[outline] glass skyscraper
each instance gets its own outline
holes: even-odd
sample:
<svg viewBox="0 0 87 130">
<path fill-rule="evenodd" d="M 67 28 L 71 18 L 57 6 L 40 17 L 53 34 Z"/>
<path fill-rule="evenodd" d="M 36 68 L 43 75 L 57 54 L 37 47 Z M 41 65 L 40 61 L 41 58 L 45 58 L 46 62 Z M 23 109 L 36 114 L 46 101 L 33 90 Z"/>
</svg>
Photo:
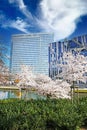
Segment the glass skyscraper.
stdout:
<svg viewBox="0 0 87 130">
<path fill-rule="evenodd" d="M 57 76 L 60 70 L 60 68 L 58 68 L 58 64 L 60 64 L 60 61 L 61 63 L 63 53 L 66 49 L 64 45 L 64 42 L 52 42 L 54 43 L 50 43 L 49 46 L 49 76 L 52 78 L 56 76 L 56 74 Z"/>
<path fill-rule="evenodd" d="M 48 52 L 48 46 L 50 42 L 51 44 L 53 40 L 54 42 L 54 35 L 50 33 L 35 33 L 31 34 L 24 34 L 12 35 L 12 40 L 11 57 L 11 61 L 10 68 L 12 73 L 19 73 L 21 68 L 20 69 L 21 65 L 27 65 L 32 67 L 35 74 L 36 73 L 40 73 L 44 74 L 49 75 L 49 63 L 48 59 L 49 55 Z"/>
<path fill-rule="evenodd" d="M 82 36 L 75 37 L 69 40 L 66 40 L 62 42 L 54 42 L 49 44 L 49 76 L 54 79 L 55 76 L 56 78 L 56 74 L 57 75 L 61 72 L 62 68 L 59 67 L 59 64 L 62 63 L 62 57 L 64 52 L 68 52 L 71 51 L 73 53 L 78 47 L 78 50 L 82 50 L 80 52 L 80 54 L 86 55 L 84 56 L 87 56 L 87 35 L 80 35 Z"/>
</svg>

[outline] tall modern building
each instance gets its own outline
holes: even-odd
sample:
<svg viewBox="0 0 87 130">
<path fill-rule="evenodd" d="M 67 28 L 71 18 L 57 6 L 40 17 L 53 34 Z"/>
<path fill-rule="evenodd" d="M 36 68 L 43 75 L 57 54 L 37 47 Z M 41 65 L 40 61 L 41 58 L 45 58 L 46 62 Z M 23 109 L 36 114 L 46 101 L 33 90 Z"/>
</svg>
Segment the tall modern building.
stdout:
<svg viewBox="0 0 87 130">
<path fill-rule="evenodd" d="M 58 68 L 58 63 L 59 65 L 62 60 L 62 56 L 64 51 L 66 51 L 67 48 L 64 46 L 64 42 L 52 42 L 54 43 L 50 43 L 49 46 L 49 76 L 52 78 L 56 76 L 56 74 L 57 76 L 60 70 L 60 68 Z"/>
<path fill-rule="evenodd" d="M 23 65 L 27 65 L 32 67 L 35 74 L 36 73 L 40 73 L 44 74 L 49 75 L 49 67 L 48 54 L 49 56 L 48 51 L 48 47 L 49 43 L 53 42 L 54 40 L 54 35 L 50 33 L 34 33 L 32 34 L 24 34 L 12 35 L 12 42 L 11 57 L 11 61 L 10 68 L 12 73 L 19 73 L 21 69 L 20 66 Z"/>
<path fill-rule="evenodd" d="M 87 56 L 87 35 L 80 35 L 82 36 L 75 37 L 69 40 L 65 40 L 62 42 L 54 42 L 49 44 L 49 76 L 54 79 L 54 76 L 55 78 L 57 74 L 58 75 L 62 69 L 62 68 L 59 67 L 59 64 L 62 63 L 62 57 L 64 52 L 67 52 L 72 51 L 73 54 L 73 51 L 80 51 L 80 53 L 86 56 Z"/>
</svg>

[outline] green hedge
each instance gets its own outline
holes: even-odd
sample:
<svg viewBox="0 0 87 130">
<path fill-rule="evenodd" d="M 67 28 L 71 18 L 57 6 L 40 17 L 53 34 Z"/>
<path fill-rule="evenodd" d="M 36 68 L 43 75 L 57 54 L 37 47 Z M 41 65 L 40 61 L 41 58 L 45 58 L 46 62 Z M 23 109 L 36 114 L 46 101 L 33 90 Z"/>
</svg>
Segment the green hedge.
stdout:
<svg viewBox="0 0 87 130">
<path fill-rule="evenodd" d="M 75 102 L 72 104 L 71 100 L 65 99 L 55 99 L 37 100 L 27 100 L 29 101 L 13 99 L 7 100 L 1 100 L 0 103 L 0 130 L 77 130 L 77 129 L 79 130 L 80 126 L 85 125 L 87 124 L 87 98 L 81 98 L 79 102 L 80 103 Z"/>
</svg>

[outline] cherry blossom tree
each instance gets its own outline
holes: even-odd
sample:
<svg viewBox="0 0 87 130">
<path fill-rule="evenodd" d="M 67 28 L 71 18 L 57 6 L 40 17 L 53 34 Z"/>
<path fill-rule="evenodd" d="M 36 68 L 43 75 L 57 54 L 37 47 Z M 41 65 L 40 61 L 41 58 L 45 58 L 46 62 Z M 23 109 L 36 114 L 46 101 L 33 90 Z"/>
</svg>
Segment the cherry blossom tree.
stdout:
<svg viewBox="0 0 87 130">
<path fill-rule="evenodd" d="M 6 66 L 2 65 L 4 66 L 0 65 L 0 85 L 5 85 L 9 84 L 9 70 Z"/>
<path fill-rule="evenodd" d="M 44 95 L 48 97 L 48 96 L 54 98 L 70 98 L 69 91 L 70 93 L 70 83 L 69 85 L 66 81 L 58 80 L 54 81 L 49 77 L 45 75 L 41 74 L 36 74 L 36 75 L 32 73 L 32 71 L 31 67 L 29 67 L 24 65 L 20 66 L 22 67 L 21 73 L 18 75 L 19 81 L 19 83 L 17 85 L 19 88 L 24 87 L 28 89 L 33 88 L 35 89 L 37 93 Z"/>
<path fill-rule="evenodd" d="M 48 83 L 46 80 L 46 82 L 42 82 L 40 85 L 39 83 L 37 89 L 39 93 L 48 96 L 46 97 L 59 98 L 70 98 L 70 84 L 65 81 L 60 80 L 56 80 L 56 81 L 51 80 L 49 81 L 48 79 Z M 40 78 L 39 79 L 40 81 Z"/>
<path fill-rule="evenodd" d="M 19 79 L 19 84 L 18 82 L 17 86 L 23 88 L 21 87 L 26 87 L 24 88 L 29 87 L 36 87 L 37 83 L 36 85 L 35 78 L 36 77 L 32 72 L 32 68 L 30 66 L 22 65 L 21 66 L 21 70 L 20 74 L 17 75 L 16 78 Z"/>
<path fill-rule="evenodd" d="M 5 60 L 7 60 L 6 55 L 7 48 L 3 45 L 5 44 L 0 44 L 0 85 L 7 85 L 9 82 L 9 70 L 5 63 Z"/>
<path fill-rule="evenodd" d="M 75 81 L 81 81 L 85 83 L 86 83 L 87 77 L 86 75 L 87 71 L 87 57 L 84 57 L 86 56 L 79 54 L 81 53 L 73 54 L 72 52 L 68 52 L 63 54 L 63 59 L 61 64 L 60 65 L 60 66 L 62 69 L 61 73 L 56 77 L 58 77 L 60 78 L 60 76 L 63 80 L 68 81 L 72 86 Z"/>
<path fill-rule="evenodd" d="M 86 83 L 87 78 L 86 74 L 87 70 L 87 57 L 84 56 L 79 54 L 80 53 L 74 54 L 71 52 L 66 52 L 68 53 L 64 53 L 63 55 L 61 64 L 59 65 L 62 69 L 62 71 L 58 76 L 59 79 L 57 79 L 54 81 L 49 77 L 45 75 L 41 74 L 36 74 L 36 75 L 32 73 L 32 68 L 28 66 L 22 65 L 21 68 L 21 72 L 18 76 L 19 80 L 19 83 L 17 85 L 20 87 L 18 88 L 24 87 L 30 89 L 28 88 L 33 88 L 40 94 L 48 96 L 54 98 L 70 98 L 70 86 L 73 86 L 73 83 L 76 81 L 81 81 L 85 83 Z M 61 77 L 61 81 L 60 79 Z"/>
</svg>

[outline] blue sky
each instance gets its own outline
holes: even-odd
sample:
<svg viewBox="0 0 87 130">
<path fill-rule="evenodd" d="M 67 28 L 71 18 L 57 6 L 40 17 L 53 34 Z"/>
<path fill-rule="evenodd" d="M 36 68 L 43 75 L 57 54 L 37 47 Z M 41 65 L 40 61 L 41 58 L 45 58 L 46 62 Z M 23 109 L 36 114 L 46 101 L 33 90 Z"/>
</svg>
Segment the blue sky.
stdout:
<svg viewBox="0 0 87 130">
<path fill-rule="evenodd" d="M 87 34 L 87 0 L 64 0 L 0 0 L 0 40 L 2 40 L 10 49 L 11 42 L 11 38 L 12 34 L 26 33 L 45 32 L 52 32 L 54 33 L 55 41 L 58 41 L 62 39 L 75 37 L 76 36 L 84 34 Z"/>
</svg>

